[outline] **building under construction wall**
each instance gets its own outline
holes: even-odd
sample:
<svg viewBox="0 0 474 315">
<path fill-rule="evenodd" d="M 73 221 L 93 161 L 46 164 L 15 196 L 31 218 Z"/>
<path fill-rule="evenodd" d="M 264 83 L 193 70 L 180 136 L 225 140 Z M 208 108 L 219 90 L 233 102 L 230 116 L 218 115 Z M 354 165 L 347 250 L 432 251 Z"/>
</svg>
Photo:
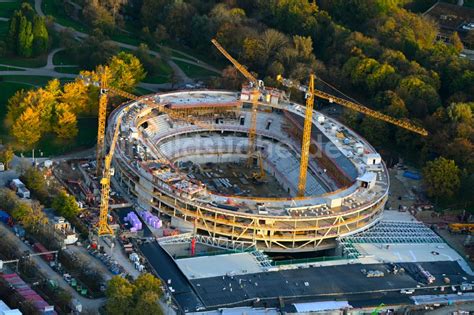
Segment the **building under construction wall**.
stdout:
<svg viewBox="0 0 474 315">
<path fill-rule="evenodd" d="M 141 101 L 134 101 L 118 108 L 110 115 L 107 133 L 107 142 L 111 140 L 116 121 L 122 119 L 113 162 L 115 179 L 133 196 L 140 207 L 158 214 L 183 230 L 194 231 L 199 234 L 254 244 L 259 249 L 269 252 L 298 252 L 330 249 L 336 246 L 336 238 L 345 237 L 362 231 L 375 224 L 380 218 L 388 195 L 389 185 L 388 172 L 379 155 L 367 141 L 339 122 L 317 111 L 313 112 L 309 162 L 304 197 L 299 192 L 299 183 L 302 133 L 306 107 L 288 101 L 279 90 L 268 90 L 269 94 L 260 96 L 256 117 L 255 148 L 249 148 L 252 108 L 248 91 L 244 88 L 241 93 L 203 90 L 183 91 L 152 95 Z M 170 116 L 158 106 L 171 110 L 174 114 Z"/>
</svg>

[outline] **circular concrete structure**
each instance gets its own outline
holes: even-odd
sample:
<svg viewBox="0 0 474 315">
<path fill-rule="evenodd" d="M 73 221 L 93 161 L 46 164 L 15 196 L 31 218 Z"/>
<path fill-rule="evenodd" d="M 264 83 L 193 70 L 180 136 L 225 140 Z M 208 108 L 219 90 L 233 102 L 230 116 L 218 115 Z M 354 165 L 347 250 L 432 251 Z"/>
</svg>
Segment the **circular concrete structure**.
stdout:
<svg viewBox="0 0 474 315">
<path fill-rule="evenodd" d="M 109 119 L 107 135 L 109 141 L 118 116 L 122 117 L 121 131 L 114 158 L 115 178 L 134 197 L 140 207 L 158 213 L 183 231 L 192 231 L 245 244 L 255 244 L 259 249 L 269 252 L 301 252 L 335 248 L 337 238 L 358 232 L 374 224 L 380 217 L 388 195 L 389 182 L 387 169 L 372 146 L 349 128 L 317 111 L 313 113 L 311 153 L 305 197 L 296 197 L 298 183 L 301 137 L 305 107 L 288 101 L 274 90 L 262 96 L 257 113 L 256 153 L 251 171 L 246 167 L 248 156 L 248 134 L 251 122 L 251 107 L 244 89 L 242 93 L 203 90 L 199 91 L 181 91 L 147 96 L 147 102 L 134 102 L 124 105 L 113 112 Z M 265 171 L 264 179 L 257 176 L 262 167 Z M 160 105 L 152 106 L 150 101 Z"/>
</svg>

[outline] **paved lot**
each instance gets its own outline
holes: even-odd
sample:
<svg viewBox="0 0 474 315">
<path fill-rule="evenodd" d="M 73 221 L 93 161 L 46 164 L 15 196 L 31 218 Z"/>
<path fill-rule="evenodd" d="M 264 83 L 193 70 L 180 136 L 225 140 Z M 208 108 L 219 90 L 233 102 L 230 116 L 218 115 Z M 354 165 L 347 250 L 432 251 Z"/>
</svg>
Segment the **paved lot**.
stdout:
<svg viewBox="0 0 474 315">
<path fill-rule="evenodd" d="M 38 267 L 40 271 L 46 278 L 57 281 L 60 287 L 71 293 L 72 297 L 78 300 L 82 303 L 84 309 L 88 310 L 93 314 L 98 314 L 98 310 L 100 306 L 104 304 L 105 299 L 89 299 L 82 296 L 77 293 L 72 287 L 68 285 L 60 275 L 50 268 L 50 266 L 42 259 L 38 256 L 32 257 L 32 259 Z M 14 244 L 22 251 L 32 251 L 32 249 L 25 244 L 7 227 L 2 223 L 0 223 L 0 238 L 5 239 L 9 242 Z"/>
<path fill-rule="evenodd" d="M 386 273 L 390 266 L 383 264 L 366 265 L 356 264 L 347 265 L 298 269 L 275 272 L 267 272 L 249 275 L 229 276 L 190 280 L 207 307 L 218 307 L 226 305 L 245 304 L 249 305 L 258 300 L 266 300 L 269 305 L 277 306 L 280 298 L 291 300 L 295 298 L 323 298 L 338 299 L 345 298 L 351 301 L 351 296 L 355 294 L 365 294 L 368 300 L 377 300 L 376 295 L 391 293 L 393 301 L 405 297 L 399 293 L 401 289 L 416 288 L 419 283 L 408 273 L 395 275 Z M 474 279 L 465 273 L 456 262 L 441 262 L 437 263 L 420 263 L 423 267 L 437 278 L 433 286 L 443 285 L 443 273 L 451 279 L 451 284 L 459 284 L 464 281 L 462 277 L 466 277 L 470 281 Z M 360 272 L 362 268 L 381 271 L 385 272 L 385 276 L 380 278 L 368 278 Z"/>
</svg>

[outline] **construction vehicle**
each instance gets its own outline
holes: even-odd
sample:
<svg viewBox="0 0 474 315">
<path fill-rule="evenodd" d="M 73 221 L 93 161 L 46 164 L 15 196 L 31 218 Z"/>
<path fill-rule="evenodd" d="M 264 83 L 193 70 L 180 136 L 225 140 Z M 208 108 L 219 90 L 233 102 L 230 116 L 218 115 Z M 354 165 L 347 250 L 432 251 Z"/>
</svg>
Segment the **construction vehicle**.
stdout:
<svg viewBox="0 0 474 315">
<path fill-rule="evenodd" d="M 251 111 L 251 119 L 249 131 L 248 154 L 247 166 L 251 167 L 254 158 L 254 154 L 256 149 L 256 137 L 257 109 L 259 100 L 261 93 L 264 89 L 264 85 L 263 81 L 256 78 L 242 65 L 235 59 L 219 44 L 217 40 L 213 39 L 211 41 L 215 46 L 234 66 L 249 82 L 249 85 L 251 89 L 251 93 L 250 98 L 252 104 Z"/>
<path fill-rule="evenodd" d="M 256 152 L 252 157 L 252 162 L 253 160 L 253 158 L 256 156 L 259 169 L 259 172 L 255 172 L 252 174 L 252 178 L 256 181 L 260 182 L 264 181 L 266 176 L 263 164 L 263 158 L 260 152 Z"/>
<path fill-rule="evenodd" d="M 454 233 L 471 234 L 473 231 L 474 233 L 474 224 L 468 223 L 452 223 L 448 225 L 448 229 L 450 233 Z"/>
<path fill-rule="evenodd" d="M 314 98 L 317 97 L 327 100 L 331 103 L 336 103 L 348 108 L 380 120 L 385 121 L 423 136 L 427 136 L 428 132 L 423 128 L 415 125 L 407 120 L 397 119 L 353 102 L 335 96 L 319 90 L 315 89 L 314 82 L 315 76 L 311 73 L 309 81 L 309 86 L 305 86 L 284 78 L 280 75 L 277 76 L 277 81 L 283 85 L 290 88 L 295 88 L 305 93 L 306 101 L 306 106 L 303 133 L 301 156 L 300 170 L 298 188 L 298 196 L 304 196 L 309 155 L 309 150 L 311 139 L 312 116 L 314 103 Z"/>
</svg>

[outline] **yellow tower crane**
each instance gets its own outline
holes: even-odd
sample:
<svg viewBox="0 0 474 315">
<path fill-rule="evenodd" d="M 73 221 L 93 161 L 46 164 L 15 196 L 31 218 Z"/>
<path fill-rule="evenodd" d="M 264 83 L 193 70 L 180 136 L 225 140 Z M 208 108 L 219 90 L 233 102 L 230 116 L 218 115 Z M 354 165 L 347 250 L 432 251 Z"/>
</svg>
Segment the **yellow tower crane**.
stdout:
<svg viewBox="0 0 474 315">
<path fill-rule="evenodd" d="M 113 232 L 108 223 L 109 204 L 109 200 L 111 176 L 111 165 L 120 129 L 122 118 L 128 111 L 128 107 L 126 107 L 117 118 L 113 136 L 110 144 L 110 148 L 108 153 L 105 157 L 102 178 L 100 182 L 101 184 L 101 199 L 99 215 L 98 232 L 99 236 L 113 235 Z M 127 92 L 111 87 L 101 90 L 100 102 L 104 101 L 103 95 L 110 93 L 143 103 L 155 108 L 161 112 L 168 114 L 169 117 L 176 119 L 183 120 L 201 127 L 209 129 L 214 129 L 213 126 L 197 120 L 191 117 L 182 115 L 170 109 L 147 98 L 139 97 Z M 105 139 L 105 118 L 103 126 L 104 126 L 103 139 Z M 92 79 L 86 78 L 86 83 Z M 105 85 L 100 82 L 101 87 Z M 102 139 L 103 146 L 105 144 Z"/>
<path fill-rule="evenodd" d="M 291 80 L 283 78 L 281 75 L 277 75 L 277 80 L 285 86 L 295 88 L 306 93 L 306 105 L 304 126 L 303 133 L 300 168 L 298 188 L 298 196 L 304 196 L 306 185 L 307 171 L 309 156 L 309 150 L 311 139 L 312 117 L 314 101 L 314 96 L 327 100 L 331 103 L 337 103 L 343 106 L 372 117 L 392 124 L 426 137 L 429 133 L 423 128 L 415 125 L 411 122 L 407 120 L 403 120 L 392 117 L 371 109 L 364 106 L 335 96 L 319 90 L 315 89 L 314 84 L 314 75 L 310 75 L 309 87 L 295 83 Z"/>
<path fill-rule="evenodd" d="M 247 163 L 249 167 L 252 165 L 254 157 L 255 157 L 256 145 L 257 111 L 258 103 L 260 96 L 260 90 L 264 88 L 263 81 L 259 80 L 252 75 L 248 70 L 235 59 L 221 46 L 217 40 L 213 39 L 211 41 L 215 46 L 234 66 L 249 82 L 251 88 L 251 92 L 250 99 L 252 103 L 251 112 L 251 119 L 249 131 L 248 156 L 248 161 Z"/>
<path fill-rule="evenodd" d="M 105 152 L 105 144 L 104 140 L 105 136 L 105 131 L 107 112 L 107 108 L 108 98 L 107 94 L 108 88 L 108 83 L 110 79 L 111 75 L 110 71 L 108 66 L 99 66 L 96 72 L 91 72 L 87 71 L 82 73 L 79 77 L 84 81 L 86 85 L 94 85 L 99 87 L 100 91 L 98 111 L 98 129 L 97 134 L 96 157 L 96 175 L 99 176 L 102 174 L 102 165 Z"/>
</svg>

